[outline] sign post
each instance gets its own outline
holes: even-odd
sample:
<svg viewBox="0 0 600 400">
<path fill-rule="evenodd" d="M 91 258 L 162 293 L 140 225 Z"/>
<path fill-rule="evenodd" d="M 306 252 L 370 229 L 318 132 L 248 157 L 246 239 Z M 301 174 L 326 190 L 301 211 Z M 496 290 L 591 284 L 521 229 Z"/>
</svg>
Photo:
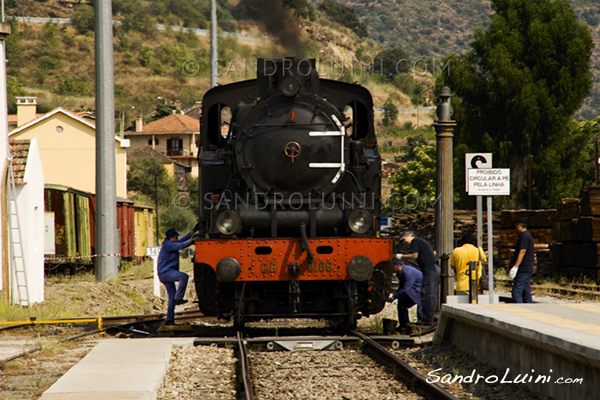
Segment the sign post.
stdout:
<svg viewBox="0 0 600 400">
<path fill-rule="evenodd" d="M 472 168 L 492 168 L 492 153 L 465 153 L 465 191 L 469 192 L 468 183 L 468 171 Z M 477 247 L 482 247 L 483 242 L 482 207 L 482 196 L 477 195 L 476 198 L 477 236 Z"/>
<path fill-rule="evenodd" d="M 468 194 L 478 196 L 487 196 L 488 246 L 488 264 L 489 302 L 494 304 L 493 265 L 493 241 L 492 236 L 493 232 L 492 211 L 492 196 L 497 196 L 510 195 L 510 169 L 499 169 L 487 168 L 485 169 L 471 168 L 467 170 L 467 176 Z"/>
<path fill-rule="evenodd" d="M 157 267 L 158 257 L 160 252 L 161 246 L 150 246 L 146 248 L 146 256 L 153 258 L 153 282 L 154 286 L 153 287 L 155 296 L 160 297 L 160 282 L 158 276 Z"/>
</svg>

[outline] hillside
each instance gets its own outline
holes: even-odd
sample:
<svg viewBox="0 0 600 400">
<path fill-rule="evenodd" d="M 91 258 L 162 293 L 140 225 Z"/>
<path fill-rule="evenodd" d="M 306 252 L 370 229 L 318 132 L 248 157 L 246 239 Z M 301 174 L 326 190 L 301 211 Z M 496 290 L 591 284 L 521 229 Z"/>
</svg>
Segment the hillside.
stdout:
<svg viewBox="0 0 600 400">
<path fill-rule="evenodd" d="M 254 74 L 254 59 L 262 57 L 313 57 L 319 60 L 321 74 L 325 77 L 360 82 L 374 93 L 376 107 L 381 107 L 390 97 L 399 108 L 406 108 L 432 97 L 430 77 L 415 76 L 411 79 L 391 83 L 383 78 L 377 56 L 384 50 L 400 47 L 409 61 L 426 60 L 428 73 L 432 73 L 431 63 L 441 66 L 444 54 L 468 52 L 475 27 L 489 24 L 490 0 L 451 0 L 444 2 L 429 0 L 265 0 L 220 0 L 218 16 L 221 33 L 219 41 L 220 83 L 252 78 Z M 116 109 L 124 112 L 129 122 L 138 114 L 148 114 L 162 101 L 185 108 L 199 101 L 209 86 L 208 0 L 113 0 L 113 17 L 121 23 L 115 26 L 115 83 Z M 50 25 L 19 22 L 13 28 L 15 33 L 8 39 L 9 107 L 14 112 L 14 96 L 19 95 L 37 95 L 43 111 L 60 105 L 75 110 L 93 110 L 93 15 L 89 0 L 11 0 L 6 2 L 8 16 L 72 18 L 73 24 Z M 581 118 L 593 118 L 600 114 L 600 48 L 597 44 L 592 57 L 595 84 L 579 114 Z M 600 3 L 590 0 L 571 0 L 575 10 L 590 26 L 596 43 L 600 43 Z M 375 74 L 369 71 L 375 58 Z M 158 30 L 157 23 L 168 28 Z M 204 30 L 191 32 L 188 28 Z M 346 4 L 347 10 L 337 4 Z"/>
<path fill-rule="evenodd" d="M 486 27 L 489 23 L 489 16 L 492 12 L 489 0 L 449 0 L 442 2 L 434 0 L 338 0 L 338 2 L 352 8 L 367 27 L 370 37 L 387 47 L 400 46 L 407 51 L 413 60 L 428 56 L 438 61 L 445 55 L 451 53 L 463 53 L 469 50 L 475 28 L 481 26 Z M 586 120 L 600 116 L 600 3 L 596 0 L 570 0 L 578 16 L 589 25 L 596 45 L 592 55 L 592 66 L 594 77 L 594 86 L 583 107 L 580 111 L 580 116 Z"/>
<path fill-rule="evenodd" d="M 210 86 L 209 73 L 209 39 L 207 32 L 206 8 L 200 10 L 197 18 L 187 21 L 186 4 L 208 4 L 207 0 L 190 0 L 177 2 L 183 9 L 163 8 L 168 1 L 113 0 L 113 18 L 121 23 L 114 26 L 115 109 L 124 113 L 129 125 L 138 114 L 147 115 L 163 102 L 184 109 L 199 101 Z M 219 84 L 255 77 L 254 59 L 259 58 L 298 56 L 318 58 L 321 76 L 360 82 L 373 92 L 376 107 L 380 107 L 391 96 L 399 107 L 411 107 L 409 97 L 385 80 L 368 73 L 368 60 L 372 60 L 382 48 L 372 39 L 360 37 L 351 29 L 331 20 L 326 14 L 313 7 L 310 16 L 299 15 L 298 9 L 283 8 L 280 2 L 273 0 L 272 12 L 266 20 L 262 11 L 251 8 L 261 2 L 220 2 L 220 24 L 219 49 L 220 69 Z M 94 109 L 94 66 L 93 11 L 88 1 L 46 0 L 42 2 L 30 0 L 14 0 L 7 3 L 7 15 L 17 17 L 70 18 L 72 23 L 13 22 L 13 33 L 7 40 L 9 111 L 15 112 L 15 95 L 37 96 L 41 112 L 60 106 L 76 111 Z"/>
</svg>

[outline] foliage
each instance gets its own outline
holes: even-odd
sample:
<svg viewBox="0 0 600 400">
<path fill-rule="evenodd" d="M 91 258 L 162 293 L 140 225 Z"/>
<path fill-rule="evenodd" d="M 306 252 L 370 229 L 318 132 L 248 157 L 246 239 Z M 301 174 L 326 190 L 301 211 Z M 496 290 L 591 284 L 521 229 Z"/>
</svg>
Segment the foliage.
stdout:
<svg viewBox="0 0 600 400">
<path fill-rule="evenodd" d="M 534 177 L 536 194 L 533 207 L 552 207 L 561 194 L 557 189 L 569 187 L 573 172 L 560 172 L 564 167 L 575 168 L 575 163 L 570 163 L 557 153 L 570 139 L 569 119 L 581 105 L 591 86 L 590 57 L 593 44 L 589 28 L 578 20 L 567 0 L 546 0 L 533 2 L 525 0 L 502 1 L 497 0 L 491 2 L 494 11 L 489 29 L 477 29 L 471 52 L 461 56 L 450 56 L 447 60 L 452 65 L 452 74 L 438 76 L 437 86 L 448 85 L 458 96 L 452 100 L 455 111 L 454 118 L 459 124 L 455 132 L 455 143 L 477 152 L 490 151 L 494 153 L 494 167 L 510 167 L 513 176 L 522 176 L 525 172 L 527 157 L 531 155 L 535 159 Z M 527 191 L 522 186 L 513 191 L 513 201 L 522 206 Z M 581 146 L 576 146 L 574 150 L 581 151 Z"/>
<path fill-rule="evenodd" d="M 374 74 L 378 72 L 392 82 L 396 76 L 407 76 L 411 69 L 411 64 L 408 53 L 400 47 L 394 47 L 396 48 L 383 50 L 375 56 L 372 68 Z"/>
<path fill-rule="evenodd" d="M 146 122 L 150 122 L 161 119 L 173 114 L 176 110 L 176 106 L 169 104 L 161 103 L 156 106 L 156 111 L 152 118 Z"/>
<path fill-rule="evenodd" d="M 400 167 L 390 179 L 390 183 L 392 186 L 392 195 L 389 201 L 392 211 L 404 213 L 415 212 L 422 201 L 434 201 L 435 197 L 436 161 L 436 147 L 429 145 L 415 145 L 417 146 L 409 150 L 413 156 L 406 164 Z"/>
<path fill-rule="evenodd" d="M 395 126 L 398 116 L 398 111 L 397 107 L 393 102 L 391 98 L 388 98 L 386 102 L 384 103 L 383 107 L 383 111 L 384 115 L 382 120 L 382 124 L 386 127 Z"/>
<path fill-rule="evenodd" d="M 75 11 L 71 19 L 71 23 L 76 29 L 80 34 L 86 34 L 94 30 L 94 8 L 87 5 L 78 5 L 75 9 Z"/>
<path fill-rule="evenodd" d="M 83 80 L 78 79 L 74 79 L 70 77 L 66 77 L 59 80 L 58 94 L 67 96 L 72 95 L 84 95 L 89 96 L 93 95 L 93 87 L 90 83 Z"/>
<path fill-rule="evenodd" d="M 396 157 L 395 161 L 400 162 L 406 162 L 418 158 L 415 150 L 425 146 L 430 146 L 427 140 L 423 134 L 415 134 L 415 135 L 407 137 L 407 144 L 401 147 L 401 155 Z"/>
<path fill-rule="evenodd" d="M 172 204 L 167 209 L 159 214 L 160 224 L 162 231 L 173 227 L 183 234 L 189 232 L 196 223 L 197 221 L 196 213 L 195 215 L 192 210 L 178 207 Z"/>
<path fill-rule="evenodd" d="M 354 10 L 353 9 L 340 4 L 332 0 L 323 0 L 319 6 L 319 10 L 323 11 L 330 19 L 350 29 L 360 37 L 364 38 L 368 36 L 368 31 L 366 25 L 359 20 Z"/>
<path fill-rule="evenodd" d="M 155 199 L 157 196 L 159 206 L 166 206 L 170 204 L 174 198 L 176 193 L 176 184 L 174 180 L 170 178 L 164 166 L 153 157 L 148 156 L 146 157 L 140 157 L 133 160 L 129 163 L 129 168 L 127 176 L 127 181 L 128 191 L 132 191 L 137 192 L 151 199 Z"/>
<path fill-rule="evenodd" d="M 190 198 L 190 206 L 195 215 L 200 215 L 200 210 L 199 187 L 199 179 L 196 177 L 190 177 L 188 180 L 189 184 Z"/>
<path fill-rule="evenodd" d="M 152 34 L 156 33 L 156 28 L 152 21 L 150 15 L 142 4 L 140 0 L 112 0 L 113 15 L 122 17 L 121 28 L 127 32 L 134 31 L 143 32 L 147 34 Z"/>
<path fill-rule="evenodd" d="M 308 19 L 314 22 L 315 18 L 315 10 L 313 6 L 306 0 L 282 0 L 284 7 L 294 10 L 294 15 L 298 17 Z"/>
<path fill-rule="evenodd" d="M 424 101 L 424 89 L 423 85 L 416 83 L 413 77 L 409 75 L 398 75 L 394 77 L 393 82 L 394 86 L 409 96 L 413 105 L 421 105 Z"/>
</svg>

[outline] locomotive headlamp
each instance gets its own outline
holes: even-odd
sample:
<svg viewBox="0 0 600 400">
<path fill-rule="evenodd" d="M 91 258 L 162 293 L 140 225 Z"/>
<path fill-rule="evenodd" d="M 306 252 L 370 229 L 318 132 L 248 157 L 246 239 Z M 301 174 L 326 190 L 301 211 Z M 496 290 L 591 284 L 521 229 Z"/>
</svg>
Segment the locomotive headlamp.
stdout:
<svg viewBox="0 0 600 400">
<path fill-rule="evenodd" d="M 371 227 L 372 223 L 372 218 L 369 212 L 363 209 L 356 209 L 351 212 L 348 219 L 348 226 L 354 233 L 359 234 L 363 234 L 368 231 Z"/>
<path fill-rule="evenodd" d="M 236 280 L 239 276 L 241 272 L 241 268 L 239 263 L 235 258 L 227 257 L 220 260 L 217 265 L 216 270 L 217 277 L 224 282 L 232 282 Z"/>
<path fill-rule="evenodd" d="M 352 279 L 359 281 L 364 281 L 368 279 L 373 273 L 373 263 L 369 258 L 365 256 L 359 255 L 352 258 L 348 265 L 347 270 Z"/>
<path fill-rule="evenodd" d="M 241 223 L 241 219 L 239 215 L 235 212 L 231 211 L 225 211 L 220 214 L 217 218 L 216 225 L 219 231 L 224 235 L 231 235 L 235 233 L 239 230 Z"/>
<path fill-rule="evenodd" d="M 287 77 L 289 78 L 284 79 L 281 85 L 281 90 L 284 95 L 288 97 L 292 97 L 297 95 L 299 93 L 300 89 L 300 84 L 297 79 L 296 79 L 292 77 Z"/>
</svg>

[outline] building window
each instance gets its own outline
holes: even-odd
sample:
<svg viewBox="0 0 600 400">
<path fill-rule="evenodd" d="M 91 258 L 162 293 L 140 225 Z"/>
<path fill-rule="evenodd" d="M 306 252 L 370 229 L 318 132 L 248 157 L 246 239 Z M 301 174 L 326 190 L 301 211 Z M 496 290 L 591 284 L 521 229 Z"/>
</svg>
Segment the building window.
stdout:
<svg viewBox="0 0 600 400">
<path fill-rule="evenodd" d="M 159 145 L 159 139 L 155 139 L 154 143 L 155 145 Z M 148 145 L 151 146 L 152 146 L 152 139 L 148 139 Z"/>
<path fill-rule="evenodd" d="M 56 129 L 55 128 L 57 134 L 62 134 L 64 132 L 64 128 L 61 126 L 57 126 Z"/>
<path fill-rule="evenodd" d="M 181 139 L 167 139 L 167 156 L 182 156 L 183 154 L 183 140 Z"/>
</svg>

